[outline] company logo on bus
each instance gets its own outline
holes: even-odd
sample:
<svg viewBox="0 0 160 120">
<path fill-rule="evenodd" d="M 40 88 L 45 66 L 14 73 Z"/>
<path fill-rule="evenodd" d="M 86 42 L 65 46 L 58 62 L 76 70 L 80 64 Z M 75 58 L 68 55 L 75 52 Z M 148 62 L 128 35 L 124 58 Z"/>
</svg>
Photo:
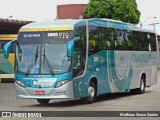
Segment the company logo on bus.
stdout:
<svg viewBox="0 0 160 120">
<path fill-rule="evenodd" d="M 69 33 L 67 32 L 57 32 L 55 33 L 48 33 L 48 37 L 52 37 L 59 38 L 68 39 L 69 37 Z"/>
</svg>

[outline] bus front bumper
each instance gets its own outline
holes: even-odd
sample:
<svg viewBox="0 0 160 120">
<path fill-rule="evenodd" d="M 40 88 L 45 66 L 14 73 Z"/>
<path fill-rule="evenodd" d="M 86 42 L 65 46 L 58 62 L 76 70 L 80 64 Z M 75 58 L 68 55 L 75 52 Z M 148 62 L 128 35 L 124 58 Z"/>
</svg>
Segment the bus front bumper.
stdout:
<svg viewBox="0 0 160 120">
<path fill-rule="evenodd" d="M 65 84 L 60 87 L 56 88 L 26 88 L 22 87 L 16 83 L 15 84 L 17 95 L 18 98 L 35 99 L 62 99 L 60 98 L 65 99 L 72 99 L 74 98 L 73 93 L 73 81 L 71 81 Z M 38 92 L 41 94 L 38 95 L 35 93 Z M 43 91 L 44 94 L 42 94 Z"/>
</svg>

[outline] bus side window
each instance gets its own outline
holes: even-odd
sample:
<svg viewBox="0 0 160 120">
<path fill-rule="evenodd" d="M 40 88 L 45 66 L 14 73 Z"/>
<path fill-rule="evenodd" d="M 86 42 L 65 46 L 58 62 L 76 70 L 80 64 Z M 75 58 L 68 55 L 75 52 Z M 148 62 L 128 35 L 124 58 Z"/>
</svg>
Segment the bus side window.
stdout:
<svg viewBox="0 0 160 120">
<path fill-rule="evenodd" d="M 18 43 L 14 42 L 11 47 L 11 53 L 15 53 L 16 51 L 16 44 Z"/>
<path fill-rule="evenodd" d="M 96 46 L 96 41 L 94 40 L 89 40 L 89 48 L 88 55 L 92 55 L 92 54 L 96 53 L 97 49 L 95 49 L 99 47 Z"/>
<path fill-rule="evenodd" d="M 4 52 L 3 51 L 1 44 L 1 40 L 0 42 L 0 53 Z"/>
<path fill-rule="evenodd" d="M 156 51 L 157 49 L 156 42 L 156 38 L 155 34 L 150 34 L 150 39 L 151 43 L 152 51 Z"/>
<path fill-rule="evenodd" d="M 4 52 L 3 51 L 3 49 L 4 45 L 8 43 L 10 41 L 6 40 L 2 40 L 4 41 L 0 41 L 0 53 Z M 11 49 L 11 53 L 15 53 L 16 49 L 16 43 L 14 43 L 13 45 L 12 43 Z"/>
<path fill-rule="evenodd" d="M 0 53 L 4 52 L 3 51 L 3 48 L 6 43 L 10 41 L 8 41 L 2 40 L 4 41 L 0 41 Z"/>
</svg>

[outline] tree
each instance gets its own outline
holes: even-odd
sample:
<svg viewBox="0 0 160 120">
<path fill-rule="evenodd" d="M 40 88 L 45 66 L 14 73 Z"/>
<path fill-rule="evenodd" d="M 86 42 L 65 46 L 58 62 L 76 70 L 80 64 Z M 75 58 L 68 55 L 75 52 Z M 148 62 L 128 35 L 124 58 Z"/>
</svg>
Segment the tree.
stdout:
<svg viewBox="0 0 160 120">
<path fill-rule="evenodd" d="M 90 2 L 86 5 L 84 9 L 84 13 L 86 14 L 87 18 L 105 18 L 117 20 L 120 20 L 124 22 L 136 24 L 139 23 L 140 15 L 140 13 L 138 9 L 137 8 L 137 4 L 135 0 L 90 0 Z"/>
</svg>

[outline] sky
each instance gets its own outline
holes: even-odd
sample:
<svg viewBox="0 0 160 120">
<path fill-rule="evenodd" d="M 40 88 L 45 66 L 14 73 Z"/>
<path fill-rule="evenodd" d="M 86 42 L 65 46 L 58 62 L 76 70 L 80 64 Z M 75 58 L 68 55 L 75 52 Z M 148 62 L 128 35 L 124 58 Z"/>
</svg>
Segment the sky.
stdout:
<svg viewBox="0 0 160 120">
<path fill-rule="evenodd" d="M 6 19 L 5 18 L 12 19 L 24 20 L 39 21 L 55 19 L 56 17 L 56 12 L 57 14 L 56 7 L 57 5 L 66 4 L 86 4 L 90 1 L 88 0 L 0 0 L 0 18 Z M 159 14 L 160 8 L 160 0 L 135 0 L 137 1 L 138 9 L 140 10 L 141 14 L 140 22 L 142 23 L 142 27 L 144 28 L 153 29 L 153 25 L 148 25 L 154 23 L 159 23 L 160 21 L 160 12 Z M 9 16 L 13 16 L 10 18 L 9 17 Z M 157 18 L 154 18 L 155 17 Z"/>
</svg>

